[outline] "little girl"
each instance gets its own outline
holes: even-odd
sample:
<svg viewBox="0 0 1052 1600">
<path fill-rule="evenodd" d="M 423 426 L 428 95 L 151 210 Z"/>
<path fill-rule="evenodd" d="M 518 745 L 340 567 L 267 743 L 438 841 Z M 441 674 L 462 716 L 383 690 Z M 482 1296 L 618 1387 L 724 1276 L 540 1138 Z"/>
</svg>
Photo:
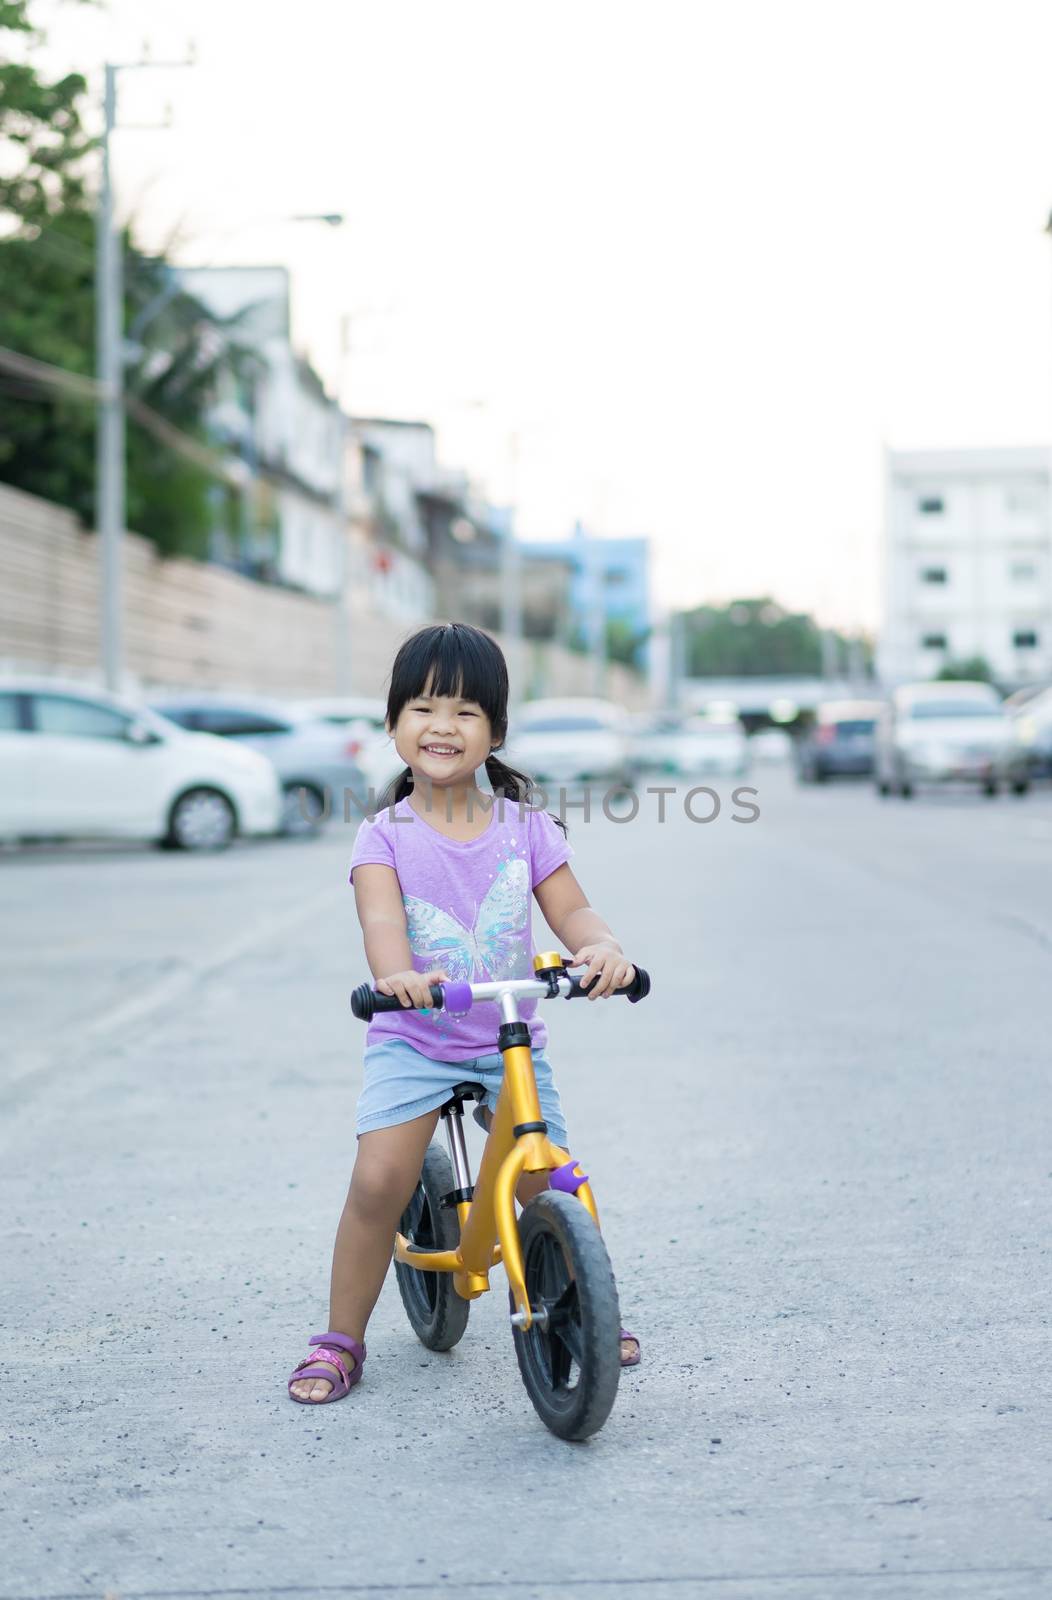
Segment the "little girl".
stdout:
<svg viewBox="0 0 1052 1600">
<path fill-rule="evenodd" d="M 530 805 L 532 781 L 497 758 L 507 733 L 508 674 L 502 651 L 486 633 L 464 623 L 422 628 L 402 644 L 393 664 L 386 722 L 406 769 L 379 799 L 375 816 L 361 824 L 352 850 L 350 874 L 370 968 L 380 992 L 398 997 L 405 1012 L 380 1013 L 369 1026 L 364 1057 L 364 1086 L 356 1109 L 357 1157 L 335 1240 L 330 1287 L 330 1331 L 308 1340 L 313 1349 L 296 1367 L 287 1386 L 294 1401 L 316 1404 L 342 1399 L 362 1376 L 365 1330 L 390 1264 L 397 1227 L 416 1185 L 442 1106 L 455 1084 L 471 1077 L 488 1088 L 481 1119 L 488 1126 L 497 1103 L 503 1063 L 495 1044 L 501 1011 L 495 1002 L 479 1003 L 461 1018 L 429 1008 L 432 982 L 532 976 L 531 890 L 561 947 L 570 950 L 590 999 L 609 996 L 635 976 L 611 930 L 590 906 L 570 867 L 565 823 Z M 528 1026 L 541 1108 L 555 1144 L 568 1147 L 562 1105 L 545 1052 L 548 1034 L 534 1001 L 519 1004 Z M 516 1193 L 522 1206 L 547 1185 L 547 1174 L 522 1174 Z M 622 1329 L 622 1365 L 639 1363 L 639 1340 Z M 492 803 L 477 786 L 476 773 L 484 765 L 493 791 Z"/>
</svg>

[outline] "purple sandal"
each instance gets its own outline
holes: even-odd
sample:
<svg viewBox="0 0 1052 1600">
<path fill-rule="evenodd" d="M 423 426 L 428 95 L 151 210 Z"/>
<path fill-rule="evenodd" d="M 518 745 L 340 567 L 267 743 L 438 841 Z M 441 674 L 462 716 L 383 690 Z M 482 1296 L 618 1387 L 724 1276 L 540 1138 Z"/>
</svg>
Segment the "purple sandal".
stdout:
<svg viewBox="0 0 1052 1600">
<path fill-rule="evenodd" d="M 625 1339 L 634 1341 L 636 1345 L 636 1349 L 634 1354 L 628 1357 L 622 1356 L 621 1363 L 622 1367 L 634 1366 L 640 1363 L 641 1355 L 639 1338 L 628 1330 L 622 1328 L 620 1332 L 620 1338 L 623 1342 Z"/>
<path fill-rule="evenodd" d="M 289 1397 L 298 1403 L 310 1405 L 320 1405 L 344 1398 L 352 1387 L 361 1379 L 367 1347 L 350 1337 L 336 1331 L 310 1337 L 308 1344 L 320 1347 L 298 1364 L 289 1380 Z M 291 1384 L 307 1378 L 321 1378 L 332 1384 L 330 1392 L 321 1399 L 311 1400 L 292 1393 Z M 348 1353 L 355 1359 L 355 1368 L 349 1373 L 341 1351 Z M 335 1373 L 320 1364 L 321 1360 L 329 1362 L 337 1369 Z"/>
</svg>

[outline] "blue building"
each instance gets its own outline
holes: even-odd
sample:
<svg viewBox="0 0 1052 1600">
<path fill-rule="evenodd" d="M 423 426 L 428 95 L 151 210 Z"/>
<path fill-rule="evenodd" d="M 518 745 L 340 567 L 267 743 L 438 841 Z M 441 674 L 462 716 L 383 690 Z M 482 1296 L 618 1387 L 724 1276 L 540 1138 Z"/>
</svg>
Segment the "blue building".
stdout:
<svg viewBox="0 0 1052 1600">
<path fill-rule="evenodd" d="M 649 643 L 645 640 L 652 623 L 649 592 L 649 540 L 645 538 L 591 538 L 578 521 L 571 538 L 553 541 L 519 541 L 525 558 L 534 560 L 552 557 L 570 564 L 570 608 L 573 630 L 583 644 L 591 647 L 598 627 L 604 625 L 609 640 L 611 634 L 644 639 L 636 654 L 636 664 L 645 671 L 649 662 Z"/>
</svg>

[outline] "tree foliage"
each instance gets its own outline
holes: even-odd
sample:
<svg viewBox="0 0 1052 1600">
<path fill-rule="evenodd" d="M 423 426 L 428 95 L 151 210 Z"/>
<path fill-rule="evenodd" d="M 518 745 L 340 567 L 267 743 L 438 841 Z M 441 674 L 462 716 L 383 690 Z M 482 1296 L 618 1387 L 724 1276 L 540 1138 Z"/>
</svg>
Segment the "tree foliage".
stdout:
<svg viewBox="0 0 1052 1600">
<path fill-rule="evenodd" d="M 788 612 L 770 597 L 737 600 L 723 607 L 701 606 L 683 614 L 685 670 L 688 677 L 817 676 L 823 672 L 822 631 L 810 614 Z M 843 659 L 846 642 L 836 633 L 832 635 L 839 659 Z"/>
<path fill-rule="evenodd" d="M 77 73 L 49 82 L 37 69 L 31 59 L 0 68 L 0 234 L 0 345 L 73 373 L 89 376 L 95 372 L 95 222 L 88 189 L 89 159 L 96 143 L 85 134 L 80 113 L 86 82 Z M 167 259 L 145 255 L 124 232 L 124 329 L 146 318 L 139 342 L 129 346 L 125 388 L 193 440 L 206 441 L 205 414 L 220 384 L 248 382 L 253 361 L 231 332 L 194 297 L 180 290 Z M 0 480 L 75 510 L 90 527 L 95 519 L 95 406 L 33 381 L 0 373 Z M 230 496 L 213 476 L 129 419 L 127 434 L 127 525 L 153 541 L 162 553 L 206 554 L 218 506 L 229 508 Z M 21 35 L 30 46 L 41 38 L 29 19 L 29 0 L 0 0 L 0 56 L 6 38 Z"/>
<path fill-rule="evenodd" d="M 936 681 L 969 681 L 992 682 L 993 676 L 990 666 L 985 657 L 978 655 L 958 660 L 947 661 L 936 676 Z"/>
</svg>

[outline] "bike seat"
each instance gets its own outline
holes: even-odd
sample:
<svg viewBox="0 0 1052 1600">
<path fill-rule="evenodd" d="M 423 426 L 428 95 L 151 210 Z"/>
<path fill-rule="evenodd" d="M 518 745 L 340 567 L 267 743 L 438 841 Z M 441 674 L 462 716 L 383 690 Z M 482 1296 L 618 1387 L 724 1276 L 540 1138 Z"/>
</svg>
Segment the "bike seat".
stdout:
<svg viewBox="0 0 1052 1600">
<path fill-rule="evenodd" d="M 471 1081 L 464 1081 L 454 1086 L 450 1098 L 440 1107 L 440 1115 L 447 1115 L 453 1108 L 462 1106 L 464 1102 L 470 1100 L 483 1101 L 487 1091 L 483 1084 Z"/>
</svg>

